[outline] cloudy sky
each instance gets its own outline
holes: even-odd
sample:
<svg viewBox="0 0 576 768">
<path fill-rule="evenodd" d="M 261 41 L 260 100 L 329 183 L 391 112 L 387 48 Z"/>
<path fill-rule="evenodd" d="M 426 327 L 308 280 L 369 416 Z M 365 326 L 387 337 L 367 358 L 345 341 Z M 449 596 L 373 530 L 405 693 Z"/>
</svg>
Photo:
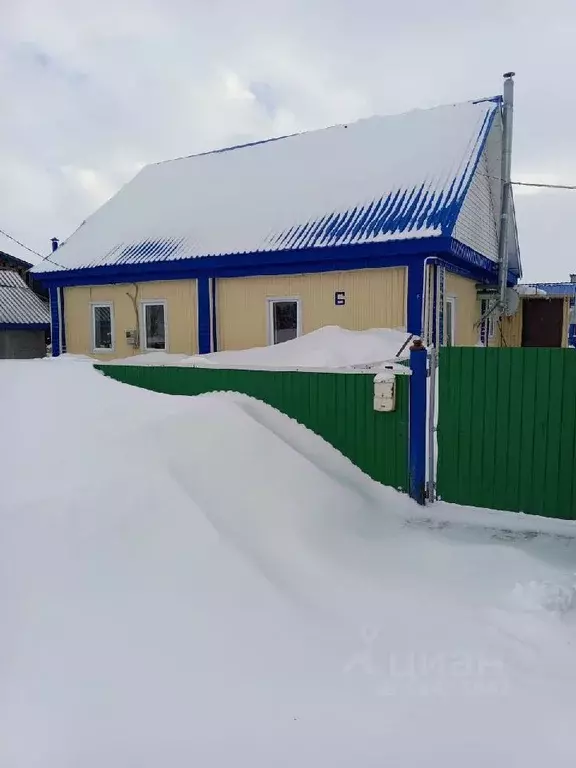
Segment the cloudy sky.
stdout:
<svg viewBox="0 0 576 768">
<path fill-rule="evenodd" d="M 0 0 L 0 227 L 44 254 L 53 235 L 65 239 L 81 222 L 145 164 L 240 142 L 343 122 L 375 113 L 392 113 L 500 93 L 502 72 L 513 69 L 517 75 L 513 172 L 516 180 L 576 184 L 576 142 L 574 138 L 574 41 L 576 37 L 576 3 L 572 0 L 447 0 L 400 2 L 379 0 Z M 522 192 L 517 187 L 516 200 L 525 279 L 563 281 L 576 266 L 572 224 L 576 210 L 576 191 Z M 26 253 L 0 235 L 0 248 L 27 259 Z"/>
</svg>

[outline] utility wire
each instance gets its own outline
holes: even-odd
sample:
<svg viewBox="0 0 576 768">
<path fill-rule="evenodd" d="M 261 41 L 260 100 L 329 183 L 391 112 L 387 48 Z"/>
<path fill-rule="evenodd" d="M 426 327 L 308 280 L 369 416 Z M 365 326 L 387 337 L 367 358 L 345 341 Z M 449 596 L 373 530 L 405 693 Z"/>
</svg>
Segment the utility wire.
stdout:
<svg viewBox="0 0 576 768">
<path fill-rule="evenodd" d="M 517 186 L 535 187 L 542 188 L 558 189 L 571 190 L 576 190 L 576 185 L 567 185 L 553 184 L 539 183 L 523 182 L 519 182 L 511 181 L 510 184 Z"/>
<path fill-rule="evenodd" d="M 569 185 L 555 184 L 531 182 L 510 181 L 510 184 L 514 186 L 520 186 L 542 188 L 557 189 L 572 190 L 576 190 L 576 185 Z M 480 174 L 490 179 L 502 182 L 501 177 L 498 177 L 487 174 Z"/>
<path fill-rule="evenodd" d="M 514 186 L 520 186 L 538 188 L 568 190 L 576 190 L 576 185 L 549 184 L 547 183 L 527 182 L 511 181 L 510 184 Z M 26 245 L 5 231 L 0 228 L 0 233 L 23 248 L 27 251 L 37 256 L 43 261 L 48 261 L 55 265 L 65 269 L 63 265 L 57 262 L 49 255 L 43 255 Z M 501 178 L 485 174 L 481 174 L 491 179 L 502 182 Z"/>
<path fill-rule="evenodd" d="M 9 239 L 25 249 L 26 250 L 41 258 L 44 258 L 43 255 L 32 249 L 27 246 L 0 228 L 0 234 L 4 235 Z"/>
<path fill-rule="evenodd" d="M 27 251 L 39 257 L 43 261 L 48 261 L 59 267 L 66 268 L 62 265 L 55 261 L 48 255 L 43 255 L 31 248 L 27 246 L 23 243 L 5 231 L 0 228 L 0 233 L 23 248 Z"/>
</svg>

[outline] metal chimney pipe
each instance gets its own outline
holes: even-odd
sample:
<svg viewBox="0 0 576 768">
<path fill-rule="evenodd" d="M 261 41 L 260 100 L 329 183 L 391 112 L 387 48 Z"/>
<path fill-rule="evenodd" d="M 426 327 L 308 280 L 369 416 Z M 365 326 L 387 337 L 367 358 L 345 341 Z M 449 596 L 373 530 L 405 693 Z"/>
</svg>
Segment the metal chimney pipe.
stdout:
<svg viewBox="0 0 576 768">
<path fill-rule="evenodd" d="M 572 283 L 576 283 L 576 274 L 570 274 L 570 282 Z"/>
<path fill-rule="evenodd" d="M 511 163 L 514 93 L 514 72 L 504 73 L 504 83 L 502 107 L 502 147 L 501 170 L 501 207 L 499 241 L 499 287 L 500 291 L 499 302 L 503 312 L 506 308 L 506 299 L 508 268 L 508 246 L 511 218 L 512 203 L 511 184 Z"/>
<path fill-rule="evenodd" d="M 58 238 L 55 237 L 51 239 L 52 251 L 53 252 L 54 252 L 58 249 L 59 245 L 59 241 Z"/>
</svg>

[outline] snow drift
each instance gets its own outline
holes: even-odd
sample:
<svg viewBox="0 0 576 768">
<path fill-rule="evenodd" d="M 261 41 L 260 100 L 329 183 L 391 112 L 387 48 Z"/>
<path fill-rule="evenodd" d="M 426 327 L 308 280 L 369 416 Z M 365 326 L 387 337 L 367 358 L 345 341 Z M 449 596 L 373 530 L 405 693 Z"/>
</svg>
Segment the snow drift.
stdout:
<svg viewBox="0 0 576 768">
<path fill-rule="evenodd" d="M 409 341 L 412 337 L 404 331 L 391 329 L 374 329 L 363 331 L 353 331 L 334 326 L 327 326 L 284 343 L 258 348 L 234 351 L 226 351 L 188 357 L 184 355 L 153 352 L 112 361 L 111 364 L 130 365 L 184 365 L 252 368 L 343 368 L 378 364 L 385 361 L 407 359 L 409 355 Z"/>
<path fill-rule="evenodd" d="M 125 386 L 100 375 L 90 367 L 62 360 L 52 366 L 38 362 L 0 363 L 0 394 L 5 405 L 2 450 L 3 490 L 0 506 L 0 764 L 15 768 L 143 768 L 248 765 L 255 766 L 427 766 L 436 762 L 455 767 L 573 765 L 576 751 L 571 733 L 573 688 L 576 682 L 575 627 L 572 593 L 575 547 L 569 536 L 505 537 L 494 514 L 483 528 L 477 511 L 469 527 L 446 523 L 434 530 L 405 497 L 376 485 L 318 437 L 261 403 L 237 396 L 169 397 Z M 427 512 L 438 521 L 468 512 L 441 505 Z M 523 596 L 537 601 L 542 610 L 528 610 Z"/>
</svg>

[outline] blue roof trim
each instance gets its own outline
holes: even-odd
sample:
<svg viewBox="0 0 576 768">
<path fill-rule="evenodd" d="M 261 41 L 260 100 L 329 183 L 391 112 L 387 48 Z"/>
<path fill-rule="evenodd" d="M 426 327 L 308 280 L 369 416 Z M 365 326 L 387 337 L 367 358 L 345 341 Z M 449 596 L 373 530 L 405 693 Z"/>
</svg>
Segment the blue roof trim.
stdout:
<svg viewBox="0 0 576 768">
<path fill-rule="evenodd" d="M 47 285 L 84 285 L 157 280 L 197 278 L 201 276 L 223 277 L 294 273 L 312 271 L 315 264 L 320 268 L 315 271 L 342 269 L 335 264 L 346 264 L 346 269 L 361 268 L 380 265 L 395 257 L 405 263 L 406 257 L 440 251 L 451 252 L 451 238 L 432 237 L 408 240 L 319 248 L 306 248 L 295 251 L 287 250 L 262 253 L 261 252 L 176 260 L 177 261 L 114 265 L 42 273 L 39 277 Z"/>
<path fill-rule="evenodd" d="M 335 271 L 409 265 L 413 258 L 441 254 L 447 259 L 452 259 L 456 265 L 465 264 L 479 280 L 495 279 L 499 265 L 450 237 L 432 237 L 416 239 L 391 241 L 383 243 L 339 246 L 259 253 L 252 253 L 143 264 L 104 266 L 41 274 L 42 283 L 52 286 L 56 285 L 65 286 L 105 284 L 183 279 L 195 279 L 203 277 L 231 277 L 294 274 L 312 272 Z M 509 273 L 510 284 L 516 284 L 517 277 Z"/>
<path fill-rule="evenodd" d="M 0 330 L 48 330 L 50 327 L 50 323 L 0 323 Z"/>
</svg>

